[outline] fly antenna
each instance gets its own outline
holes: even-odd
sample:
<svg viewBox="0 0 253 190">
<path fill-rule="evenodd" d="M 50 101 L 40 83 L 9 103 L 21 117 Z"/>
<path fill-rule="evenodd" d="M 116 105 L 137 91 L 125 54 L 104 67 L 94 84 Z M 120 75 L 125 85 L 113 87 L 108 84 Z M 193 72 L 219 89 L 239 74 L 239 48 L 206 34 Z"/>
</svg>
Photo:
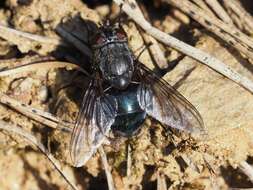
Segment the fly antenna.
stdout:
<svg viewBox="0 0 253 190">
<path fill-rule="evenodd" d="M 119 24 L 117 25 L 121 26 L 121 23 L 120 25 L 122 17 L 123 13 L 123 9 L 122 8 L 123 4 L 120 5 L 120 10 L 118 14 L 114 20 L 113 20 L 112 24 L 114 25 Z"/>
<path fill-rule="evenodd" d="M 138 60 L 144 51 L 150 47 L 150 46 L 154 44 L 151 42 L 149 43 L 145 46 L 143 48 L 138 55 L 137 54 L 136 60 Z"/>
</svg>

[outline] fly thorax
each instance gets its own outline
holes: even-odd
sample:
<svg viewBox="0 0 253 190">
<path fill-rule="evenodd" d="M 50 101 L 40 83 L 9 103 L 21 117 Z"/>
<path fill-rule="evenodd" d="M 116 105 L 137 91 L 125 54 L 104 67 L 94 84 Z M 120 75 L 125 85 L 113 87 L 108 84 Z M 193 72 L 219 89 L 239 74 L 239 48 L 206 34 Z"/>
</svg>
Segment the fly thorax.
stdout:
<svg viewBox="0 0 253 190">
<path fill-rule="evenodd" d="M 114 87 L 118 89 L 125 89 L 129 84 L 131 82 L 134 68 L 133 63 L 133 58 L 131 53 L 127 48 L 126 50 L 123 44 L 110 44 L 110 45 L 107 49 L 106 53 L 107 53 L 104 60 L 100 62 L 100 69 L 102 73 L 104 78 Z"/>
</svg>

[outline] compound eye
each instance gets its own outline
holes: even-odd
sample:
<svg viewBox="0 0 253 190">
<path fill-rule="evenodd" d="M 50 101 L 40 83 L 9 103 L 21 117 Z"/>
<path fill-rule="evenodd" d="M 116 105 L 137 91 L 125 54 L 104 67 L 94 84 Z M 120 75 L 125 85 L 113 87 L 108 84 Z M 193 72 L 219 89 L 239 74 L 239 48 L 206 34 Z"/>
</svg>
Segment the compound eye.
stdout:
<svg viewBox="0 0 253 190">
<path fill-rule="evenodd" d="M 92 42 L 92 44 L 98 44 L 96 45 L 102 44 L 105 40 L 105 39 L 102 33 L 98 33 L 93 37 Z"/>
<path fill-rule="evenodd" d="M 127 38 L 126 33 L 121 29 L 119 30 L 118 30 L 116 34 L 118 38 L 118 39 L 122 40 Z"/>
<path fill-rule="evenodd" d="M 96 44 L 102 44 L 104 41 L 104 37 L 102 36 L 97 36 L 97 38 L 95 40 Z"/>
<path fill-rule="evenodd" d="M 100 37 L 97 38 L 96 42 L 97 44 L 101 44 L 106 40 L 104 38 L 100 36 Z"/>
</svg>

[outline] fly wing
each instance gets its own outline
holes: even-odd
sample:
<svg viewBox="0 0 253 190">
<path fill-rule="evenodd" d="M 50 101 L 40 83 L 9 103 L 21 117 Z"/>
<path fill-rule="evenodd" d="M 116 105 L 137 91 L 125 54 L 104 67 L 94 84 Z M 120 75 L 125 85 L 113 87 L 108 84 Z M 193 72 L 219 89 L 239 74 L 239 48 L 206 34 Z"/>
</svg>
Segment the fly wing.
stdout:
<svg viewBox="0 0 253 190">
<path fill-rule="evenodd" d="M 94 82 L 92 81 L 87 89 L 82 102 L 74 128 L 72 132 L 71 140 L 70 145 L 70 155 L 74 166 L 79 167 L 83 166 L 90 158 L 96 151 L 98 147 L 102 144 L 106 136 L 109 132 L 111 126 L 114 122 L 116 114 L 117 103 L 114 97 L 107 95 L 102 96 L 98 96 L 97 90 L 94 86 Z"/>
<path fill-rule="evenodd" d="M 171 127 L 188 132 L 195 134 L 205 134 L 204 125 L 203 121 L 199 113 L 194 106 L 175 89 L 163 79 L 159 79 L 152 71 L 142 64 L 138 64 L 139 68 L 138 73 L 141 81 L 141 85 L 139 87 L 137 95 L 139 104 L 141 108 L 147 112 L 147 114 L 159 121 Z"/>
</svg>

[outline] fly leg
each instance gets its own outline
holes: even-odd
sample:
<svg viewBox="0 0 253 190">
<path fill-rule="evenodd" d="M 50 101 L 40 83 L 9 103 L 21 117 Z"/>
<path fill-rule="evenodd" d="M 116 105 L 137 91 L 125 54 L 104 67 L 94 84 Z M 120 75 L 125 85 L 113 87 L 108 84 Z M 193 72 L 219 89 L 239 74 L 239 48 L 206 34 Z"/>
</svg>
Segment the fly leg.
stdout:
<svg viewBox="0 0 253 190">
<path fill-rule="evenodd" d="M 151 42 L 149 43 L 145 46 L 144 45 L 139 48 L 136 50 L 135 51 L 135 52 L 140 51 L 138 55 L 136 56 L 135 60 L 138 60 L 144 51 L 150 47 L 150 46 L 154 44 Z M 142 49 L 141 51 L 139 50 Z M 144 47 L 143 48 L 143 46 L 144 46 Z"/>
<path fill-rule="evenodd" d="M 119 27 L 122 28 L 121 21 L 122 23 L 122 17 L 123 13 L 124 13 L 122 9 L 123 5 L 122 3 L 119 8 L 120 8 L 120 10 L 118 14 L 112 21 L 112 25 L 118 24 Z"/>
<path fill-rule="evenodd" d="M 88 85 L 89 84 L 83 81 L 90 81 L 90 78 L 87 79 L 89 80 L 83 80 L 83 76 L 80 76 L 80 71 L 74 71 L 69 80 L 65 83 L 57 87 L 55 87 L 55 91 L 56 92 L 52 93 L 56 95 L 53 98 L 53 100 L 50 106 L 52 108 L 52 112 L 57 114 L 57 110 L 63 105 L 64 101 L 65 103 L 69 97 L 72 97 L 68 94 L 70 93 L 72 94 L 77 91 L 80 92 L 80 90 L 75 90 L 77 89 L 81 89 L 81 91 L 85 91 Z"/>
</svg>

